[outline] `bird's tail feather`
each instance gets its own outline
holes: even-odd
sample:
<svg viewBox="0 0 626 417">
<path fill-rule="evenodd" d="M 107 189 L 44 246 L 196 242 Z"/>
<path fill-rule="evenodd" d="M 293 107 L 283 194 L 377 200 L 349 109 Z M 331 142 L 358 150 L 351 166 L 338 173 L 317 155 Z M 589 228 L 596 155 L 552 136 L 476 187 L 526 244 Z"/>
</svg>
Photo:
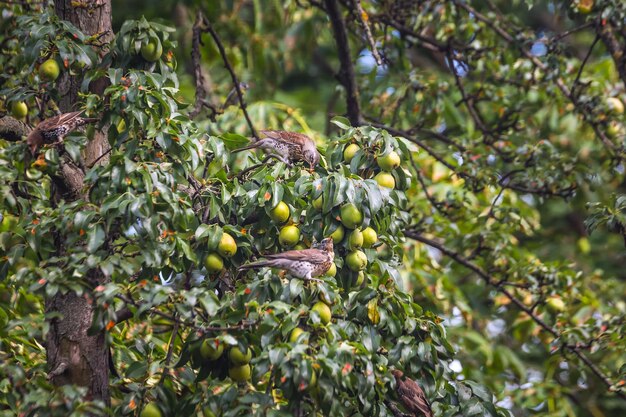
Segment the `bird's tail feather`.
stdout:
<svg viewBox="0 0 626 417">
<path fill-rule="evenodd" d="M 254 143 L 245 147 L 240 148 L 232 151 L 232 153 L 235 153 L 247 150 L 256 148 L 258 146 L 257 143 Z"/>
<path fill-rule="evenodd" d="M 258 261 L 249 263 L 247 264 L 242 265 L 237 269 L 242 270 L 255 269 L 265 267 L 270 267 L 273 265 L 273 261 L 269 260 L 261 260 L 263 261 Z"/>
</svg>

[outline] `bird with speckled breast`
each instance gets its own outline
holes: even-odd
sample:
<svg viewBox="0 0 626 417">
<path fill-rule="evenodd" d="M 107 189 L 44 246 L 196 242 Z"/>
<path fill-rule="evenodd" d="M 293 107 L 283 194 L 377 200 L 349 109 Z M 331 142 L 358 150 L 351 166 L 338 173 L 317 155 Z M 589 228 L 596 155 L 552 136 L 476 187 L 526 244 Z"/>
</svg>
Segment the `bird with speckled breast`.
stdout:
<svg viewBox="0 0 626 417">
<path fill-rule="evenodd" d="M 38 152 L 39 148 L 45 144 L 52 144 L 61 143 L 66 135 L 72 131 L 82 126 L 100 120 L 97 118 L 91 118 L 81 117 L 82 111 L 60 114 L 44 120 L 39 123 L 27 138 L 27 143 L 33 156 Z"/>
<path fill-rule="evenodd" d="M 334 260 L 334 251 L 332 238 L 326 238 L 312 248 L 301 250 L 292 250 L 276 254 L 265 256 L 266 260 L 262 260 L 242 265 L 238 270 L 256 269 L 266 267 L 276 268 L 284 270 L 294 277 L 311 281 L 317 281 L 314 277 L 321 276 L 329 270 Z"/>
<path fill-rule="evenodd" d="M 274 130 L 263 130 L 259 132 L 264 136 L 248 146 L 234 150 L 233 153 L 258 148 L 267 153 L 271 153 L 275 157 L 290 166 L 294 163 L 302 161 L 308 163 L 312 170 L 319 164 L 320 156 L 315 143 L 313 139 L 304 134 L 293 132 Z"/>
<path fill-rule="evenodd" d="M 424 392 L 418 384 L 413 380 L 405 376 L 403 372 L 394 368 L 391 372 L 394 376 L 396 381 L 396 391 L 400 400 L 407 410 L 415 417 L 431 417 L 433 416 L 430 404 Z"/>
</svg>

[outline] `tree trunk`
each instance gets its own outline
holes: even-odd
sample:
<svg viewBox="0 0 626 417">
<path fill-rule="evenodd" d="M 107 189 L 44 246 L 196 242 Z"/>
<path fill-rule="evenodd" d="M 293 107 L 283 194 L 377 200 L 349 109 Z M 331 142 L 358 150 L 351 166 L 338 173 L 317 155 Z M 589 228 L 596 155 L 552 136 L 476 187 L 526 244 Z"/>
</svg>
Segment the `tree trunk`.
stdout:
<svg viewBox="0 0 626 417">
<path fill-rule="evenodd" d="M 106 406 L 110 406 L 108 349 L 104 332 L 91 336 L 87 334 L 93 318 L 93 304 L 87 291 L 82 297 L 74 293 L 59 294 L 46 301 L 46 313 L 56 312 L 60 314 L 59 318 L 52 319 L 47 337 L 47 361 L 49 368 L 49 376 L 55 385 L 71 384 L 88 388 L 87 399 L 103 401 Z M 112 38 L 111 15 L 111 0 L 88 0 L 79 3 L 72 0 L 55 0 L 55 10 L 59 17 L 72 23 L 87 35 L 104 34 L 99 40 L 107 43 Z M 75 110 L 81 80 L 77 77 L 71 77 L 65 74 L 58 84 L 62 97 L 59 107 L 64 112 Z M 91 166 L 93 162 L 109 148 L 105 129 L 96 133 L 85 149 L 83 157 L 87 166 Z M 90 283 L 95 286 L 104 282 L 104 278 L 99 271 L 93 270 L 89 277 Z M 106 79 L 89 86 L 92 92 L 102 94 L 106 85 Z M 75 193 L 68 193 L 60 197 L 69 200 L 81 197 Z M 105 158 L 99 162 L 105 162 Z"/>
</svg>

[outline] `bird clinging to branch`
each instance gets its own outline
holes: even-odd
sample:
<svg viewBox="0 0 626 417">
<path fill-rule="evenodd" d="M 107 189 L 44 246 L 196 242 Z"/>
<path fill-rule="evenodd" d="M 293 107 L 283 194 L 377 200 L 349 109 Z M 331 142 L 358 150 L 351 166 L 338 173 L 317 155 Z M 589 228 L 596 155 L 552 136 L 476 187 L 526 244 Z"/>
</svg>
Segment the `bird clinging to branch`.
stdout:
<svg viewBox="0 0 626 417">
<path fill-rule="evenodd" d="M 396 382 L 396 391 L 400 400 L 407 410 L 412 413 L 416 417 L 431 417 L 433 416 L 431 408 L 424 392 L 418 384 L 413 380 L 405 376 L 402 371 L 395 369 L 390 372 L 394 375 Z"/>
<path fill-rule="evenodd" d="M 250 145 L 233 151 L 238 152 L 251 149 L 258 148 L 270 153 L 289 166 L 296 162 L 302 161 L 308 163 L 312 169 L 316 167 L 320 160 L 320 155 L 316 147 L 314 140 L 306 135 L 300 133 L 274 130 L 264 130 L 259 132 L 265 136 Z"/>
<path fill-rule="evenodd" d="M 33 156 L 38 152 L 39 148 L 45 144 L 52 144 L 61 143 L 66 135 L 77 128 L 89 123 L 95 122 L 100 119 L 81 117 L 82 111 L 60 114 L 44 120 L 39 123 L 27 138 L 27 143 Z"/>
<path fill-rule="evenodd" d="M 315 248 L 300 250 L 293 250 L 271 255 L 266 255 L 267 260 L 263 260 L 242 265 L 239 270 L 255 269 L 265 267 L 271 267 L 281 269 L 286 271 L 293 276 L 305 280 L 314 280 L 313 278 L 324 274 L 331 268 L 334 258 L 333 242 L 332 238 L 324 238 Z"/>
</svg>

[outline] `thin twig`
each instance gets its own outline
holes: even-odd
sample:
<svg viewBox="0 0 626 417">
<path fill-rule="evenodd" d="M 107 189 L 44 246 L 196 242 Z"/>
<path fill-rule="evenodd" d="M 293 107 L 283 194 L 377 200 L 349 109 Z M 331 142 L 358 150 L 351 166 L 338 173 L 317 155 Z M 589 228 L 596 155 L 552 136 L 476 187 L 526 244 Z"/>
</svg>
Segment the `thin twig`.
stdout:
<svg viewBox="0 0 626 417">
<path fill-rule="evenodd" d="M 464 2 L 457 0 L 452 0 L 456 6 L 465 10 L 477 20 L 483 22 L 488 26 L 501 38 L 512 45 L 516 46 L 523 56 L 527 58 L 534 66 L 544 72 L 549 72 L 550 68 L 520 43 L 510 34 L 496 23 L 477 11 L 475 8 Z M 568 98 L 577 109 L 582 118 L 591 126 L 597 136 L 601 141 L 612 156 L 622 159 L 622 155 L 616 154 L 620 151 L 601 129 L 600 124 L 592 119 L 589 113 L 583 109 L 577 108 L 580 104 L 575 96 L 570 90 L 563 79 L 558 76 L 554 78 L 554 82 L 564 96 Z M 625 66 L 623 79 L 626 79 L 626 64 Z M 604 39 L 604 35 L 608 32 L 600 32 Z"/>
<path fill-rule="evenodd" d="M 201 53 L 200 49 L 202 44 L 202 33 L 209 31 L 205 24 L 205 20 L 201 11 L 198 11 L 192 31 L 192 49 L 191 56 L 194 75 L 196 95 L 195 96 L 195 102 L 193 110 L 189 114 L 190 118 L 194 118 L 201 112 L 203 107 L 209 108 L 212 112 L 209 117 L 213 122 L 218 111 L 207 99 L 207 93 L 205 89 L 205 81 L 201 65 Z"/>
<path fill-rule="evenodd" d="M 442 244 L 434 240 L 425 237 L 419 233 L 413 230 L 407 230 L 403 233 L 411 239 L 424 243 L 438 250 L 458 263 L 471 270 L 485 280 L 487 284 L 493 286 L 496 290 L 504 295 L 517 307 L 526 314 L 543 329 L 549 333 L 556 339 L 560 338 L 561 334 L 549 325 L 521 301 L 514 296 L 511 292 L 502 286 L 506 281 L 496 279 L 477 265 L 466 259 L 458 253 L 448 248 Z M 619 391 L 613 391 L 611 388 L 614 384 L 609 377 L 602 372 L 577 346 L 562 344 L 562 347 L 572 352 L 609 388 L 609 391 L 613 392 L 622 399 L 626 400 L 626 393 Z"/>
<path fill-rule="evenodd" d="M 359 95 L 355 72 L 351 55 L 346 27 L 339 4 L 336 0 L 324 0 L 327 12 L 330 19 L 336 41 L 340 63 L 340 70 L 336 77 L 346 90 L 346 94 L 347 116 L 353 126 L 359 126 L 362 122 Z"/>
<path fill-rule="evenodd" d="M 597 35 L 591 45 L 579 69 L 576 77 L 571 88 L 572 94 L 574 94 L 577 86 L 578 86 L 580 78 L 581 78 L 584 68 L 586 65 L 591 56 L 593 50 L 598 41 L 601 39 L 599 35 Z"/>
<path fill-rule="evenodd" d="M 377 49 L 375 40 L 373 38 L 371 30 L 368 22 L 369 18 L 368 14 L 364 10 L 360 0 L 353 0 L 357 13 L 359 19 L 363 27 L 369 44 L 371 49 L 372 55 L 379 66 L 383 66 L 383 61 Z"/>
<path fill-rule="evenodd" d="M 234 70 L 229 61 L 224 47 L 217 33 L 206 16 L 204 16 L 204 23 L 217 46 L 223 61 L 225 67 L 230 74 L 234 87 L 236 90 L 239 102 L 253 137 L 258 140 L 258 137 L 252 121 L 248 113 L 246 104 L 243 97 L 243 93 L 240 86 L 240 83 Z"/>
</svg>

